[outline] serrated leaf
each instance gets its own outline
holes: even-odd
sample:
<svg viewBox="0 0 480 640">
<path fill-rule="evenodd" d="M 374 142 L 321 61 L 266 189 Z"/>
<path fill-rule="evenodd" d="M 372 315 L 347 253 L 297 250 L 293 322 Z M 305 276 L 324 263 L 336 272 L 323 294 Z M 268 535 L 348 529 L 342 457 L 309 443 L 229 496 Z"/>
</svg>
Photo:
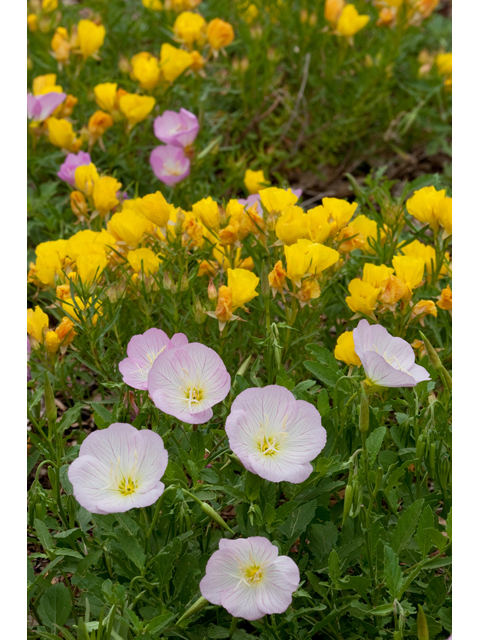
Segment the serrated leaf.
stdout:
<svg viewBox="0 0 480 640">
<path fill-rule="evenodd" d="M 399 560 L 397 555 L 389 545 L 385 545 L 384 549 L 385 563 L 384 570 L 387 587 L 393 599 L 397 598 L 401 591 L 403 579 L 402 572 L 399 565 Z"/>
<path fill-rule="evenodd" d="M 440 552 L 442 552 L 447 543 L 447 539 L 441 532 L 436 529 L 432 528 L 425 529 L 425 534 L 426 538 L 430 541 L 430 548 L 433 544 Z"/>
<path fill-rule="evenodd" d="M 400 517 L 395 527 L 391 541 L 391 546 L 394 552 L 398 554 L 407 544 L 414 534 L 424 503 L 424 499 L 420 499 L 415 502 L 404 511 Z"/>
</svg>

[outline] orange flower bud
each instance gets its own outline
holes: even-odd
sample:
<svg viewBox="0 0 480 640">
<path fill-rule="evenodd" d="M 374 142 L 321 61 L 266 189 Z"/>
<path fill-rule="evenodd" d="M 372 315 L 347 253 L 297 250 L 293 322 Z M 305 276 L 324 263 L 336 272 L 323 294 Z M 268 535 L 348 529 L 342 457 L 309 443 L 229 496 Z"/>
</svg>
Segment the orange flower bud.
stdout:
<svg viewBox="0 0 480 640">
<path fill-rule="evenodd" d="M 207 293 L 208 291 L 208 298 L 213 301 L 217 299 L 218 295 L 217 290 L 213 281 L 213 279 L 210 279 L 208 286 Z"/>
<path fill-rule="evenodd" d="M 441 295 L 438 302 L 436 303 L 439 308 L 445 310 L 452 310 L 452 290 L 448 284 L 447 287 L 442 290 Z"/>
<path fill-rule="evenodd" d="M 60 341 L 60 346 L 65 347 L 69 345 L 73 340 L 76 333 L 74 330 L 74 323 L 66 316 L 62 318 L 61 323 L 56 327 L 55 331 Z"/>
<path fill-rule="evenodd" d="M 268 276 L 268 281 L 273 292 L 273 298 L 278 291 L 282 291 L 286 288 L 285 281 L 287 273 L 283 266 L 282 261 L 278 260 L 273 269 Z"/>
<path fill-rule="evenodd" d="M 231 288 L 224 285 L 220 287 L 219 292 L 217 306 L 215 310 L 215 314 L 220 324 L 221 330 L 227 321 L 231 320 L 232 315 L 232 297 L 233 297 Z"/>
<path fill-rule="evenodd" d="M 79 191 L 76 190 L 71 192 L 70 197 L 70 203 L 73 213 L 81 220 L 85 218 L 88 214 L 88 207 L 85 196 Z"/>
</svg>

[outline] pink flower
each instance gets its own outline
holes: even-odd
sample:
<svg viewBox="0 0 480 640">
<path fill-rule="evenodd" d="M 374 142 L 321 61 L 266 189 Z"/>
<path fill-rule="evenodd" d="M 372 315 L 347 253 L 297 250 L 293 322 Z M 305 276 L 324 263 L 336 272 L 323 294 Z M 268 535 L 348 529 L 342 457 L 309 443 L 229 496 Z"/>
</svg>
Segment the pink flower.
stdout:
<svg viewBox="0 0 480 640">
<path fill-rule="evenodd" d="M 310 463 L 322 450 L 326 443 L 326 431 L 321 422 L 320 414 L 312 404 L 302 400 L 296 400 L 293 394 L 282 386 L 272 385 L 262 388 L 250 388 L 240 393 L 233 403 L 225 427 L 231 449 L 239 458 L 246 469 L 272 482 L 287 481 L 293 483 L 300 483 L 307 479 L 314 469 Z"/>
<path fill-rule="evenodd" d="M 27 118 L 38 122 L 42 122 L 49 117 L 66 98 L 66 94 L 64 93 L 50 92 L 42 95 L 36 96 L 27 93 Z"/>
<path fill-rule="evenodd" d="M 264 537 L 251 537 L 237 540 L 220 539 L 219 550 L 212 555 L 207 564 L 205 577 L 200 581 L 200 590 L 203 597 L 214 604 L 223 606 L 231 615 L 249 620 L 256 620 L 267 614 L 284 613 L 292 601 L 292 595 L 298 587 L 300 579 L 300 572 L 294 561 L 287 556 L 279 556 L 277 547 Z"/>
<path fill-rule="evenodd" d="M 79 151 L 77 154 L 71 153 L 68 154 L 57 175 L 60 179 L 68 183 L 70 186 L 75 187 L 75 171 L 78 166 L 89 165 L 91 162 L 91 158 L 88 152 Z"/>
<path fill-rule="evenodd" d="M 167 145 L 171 145 L 182 148 L 191 146 L 197 137 L 199 126 L 197 117 L 192 113 L 185 109 L 181 108 L 179 113 L 167 110 L 162 115 L 155 118 L 154 123 L 154 131 L 155 135 L 159 140 Z"/>
<path fill-rule="evenodd" d="M 127 357 L 119 363 L 119 369 L 122 374 L 125 383 L 134 388 L 141 390 L 147 390 L 147 383 L 148 375 L 153 364 L 160 354 L 167 350 L 180 347 L 188 344 L 188 338 L 182 333 L 173 334 L 173 336 L 170 340 L 165 332 L 156 328 L 151 328 L 142 334 L 133 336 L 129 342 L 127 349 Z"/>
<path fill-rule="evenodd" d="M 152 150 L 150 157 L 150 164 L 155 175 L 160 180 L 169 186 L 173 186 L 188 176 L 190 172 L 190 160 L 186 157 L 182 148 L 170 144 L 163 146 L 159 146 Z"/>
<path fill-rule="evenodd" d="M 155 361 L 148 376 L 148 390 L 156 406 L 164 412 L 175 417 L 184 422 L 192 424 L 201 424 L 207 422 L 213 415 L 212 406 L 222 401 L 230 391 L 231 380 L 223 362 L 215 351 L 199 343 L 191 343 L 182 347 L 168 351 Z"/>
<path fill-rule="evenodd" d="M 104 430 L 95 431 L 87 436 L 80 448 L 79 456 L 71 465 L 68 472 L 69 479 L 73 486 L 74 495 L 80 505 L 92 513 L 103 514 L 126 512 L 130 509 L 152 505 L 164 491 L 165 486 L 160 480 L 167 468 L 168 456 L 161 437 L 153 431 L 145 430 L 140 431 L 128 424 L 114 423 Z"/>
<path fill-rule="evenodd" d="M 368 382 L 374 385 L 386 387 L 414 387 L 421 381 L 430 380 L 430 375 L 426 369 L 416 364 L 414 352 L 411 346 L 403 339 L 391 336 L 385 328 L 380 325 L 369 325 L 368 320 L 362 319 L 353 331 L 353 335 L 355 350 L 363 365 Z"/>
</svg>

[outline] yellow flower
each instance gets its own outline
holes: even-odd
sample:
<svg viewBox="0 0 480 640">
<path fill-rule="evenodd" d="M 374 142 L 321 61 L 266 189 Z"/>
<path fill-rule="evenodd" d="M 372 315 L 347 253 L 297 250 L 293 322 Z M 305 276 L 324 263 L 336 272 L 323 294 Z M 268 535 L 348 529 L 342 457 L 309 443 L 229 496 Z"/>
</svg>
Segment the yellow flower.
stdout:
<svg viewBox="0 0 480 640">
<path fill-rule="evenodd" d="M 204 18 L 199 14 L 187 11 L 184 11 L 178 15 L 173 26 L 173 30 L 178 39 L 190 48 L 191 48 L 196 40 L 199 44 L 203 44 L 205 40 L 206 22 Z"/>
<path fill-rule="evenodd" d="M 289 205 L 293 205 L 297 202 L 298 198 L 290 189 L 282 189 L 275 187 L 269 187 L 260 191 L 260 198 L 263 205 L 269 213 L 282 213 Z"/>
<path fill-rule="evenodd" d="M 328 221 L 331 225 L 331 237 L 335 236 L 338 232 L 341 229 L 349 223 L 358 206 L 358 203 L 349 203 L 345 200 L 334 198 L 329 198 L 327 197 L 322 199 L 322 204 L 328 214 Z"/>
<path fill-rule="evenodd" d="M 97 170 L 94 164 L 90 163 L 89 165 L 81 165 L 75 169 L 75 185 L 78 190 L 82 192 L 87 196 L 91 196 L 93 192 L 94 184 L 99 178 Z"/>
<path fill-rule="evenodd" d="M 320 298 L 320 287 L 317 281 L 313 278 L 309 278 L 302 281 L 301 286 L 296 297 L 297 297 L 300 303 L 300 307 L 303 308 L 310 300 Z"/>
<path fill-rule="evenodd" d="M 452 52 L 446 53 L 438 54 L 435 59 L 435 63 L 440 74 L 446 76 L 452 76 Z"/>
<path fill-rule="evenodd" d="M 259 15 L 259 11 L 255 4 L 249 4 L 245 10 L 244 15 L 245 20 L 247 24 L 251 24 L 258 16 Z"/>
<path fill-rule="evenodd" d="M 411 296 L 410 290 L 407 284 L 397 276 L 391 275 L 381 283 L 381 292 L 379 296 L 379 300 L 392 310 L 395 304 L 402 299 L 408 300 Z"/>
<path fill-rule="evenodd" d="M 348 225 L 342 228 L 339 233 L 337 239 L 339 243 L 338 250 L 344 253 L 352 252 L 355 249 L 359 249 L 363 248 L 365 244 L 365 240 L 363 237 L 353 226 Z"/>
<path fill-rule="evenodd" d="M 203 68 L 206 62 L 205 58 L 203 58 L 199 51 L 195 50 L 191 51 L 191 59 L 192 57 L 191 69 L 195 72 L 200 72 Z"/>
<path fill-rule="evenodd" d="M 107 259 L 105 253 L 96 252 L 94 253 L 83 253 L 77 258 L 76 263 L 77 272 L 79 277 L 84 284 L 91 284 L 94 280 L 98 280 L 107 264 Z"/>
<path fill-rule="evenodd" d="M 60 345 L 60 339 L 55 331 L 47 331 L 45 335 L 44 343 L 47 352 L 52 354 L 57 352 Z"/>
<path fill-rule="evenodd" d="M 416 191 L 412 197 L 407 201 L 406 206 L 408 213 L 421 222 L 429 225 L 434 231 L 438 230 L 439 224 L 438 213 L 442 205 L 441 204 L 445 198 L 445 190 L 438 191 L 432 186 L 428 186 Z"/>
<path fill-rule="evenodd" d="M 38 19 L 37 15 L 32 13 L 27 16 L 27 25 L 30 31 L 35 32 L 38 30 Z"/>
<path fill-rule="evenodd" d="M 183 233 L 182 238 L 182 246 L 189 246 L 190 244 L 196 247 L 202 247 L 204 243 L 205 228 L 202 224 L 198 222 L 194 215 L 190 212 L 185 212 L 185 219 L 182 225 L 182 229 Z"/>
<path fill-rule="evenodd" d="M 78 102 L 78 98 L 70 94 L 68 94 L 65 100 L 57 109 L 54 113 L 55 117 L 62 118 L 68 118 L 73 112 L 75 106 Z"/>
<path fill-rule="evenodd" d="M 110 248 L 115 246 L 116 242 L 116 238 L 104 229 L 100 233 L 87 229 L 78 232 L 69 238 L 66 244 L 66 255 L 72 260 L 77 260 L 78 256 L 84 253 L 100 253 L 104 254 Z"/>
<path fill-rule="evenodd" d="M 425 264 L 423 259 L 411 256 L 402 256 L 396 255 L 392 260 L 392 264 L 395 270 L 396 275 L 408 285 L 410 289 L 410 291 L 421 284 L 424 273 Z"/>
<path fill-rule="evenodd" d="M 170 220 L 172 213 L 176 210 L 175 206 L 168 203 L 161 192 L 157 191 L 156 193 L 147 195 L 142 198 L 137 198 L 137 212 L 144 216 L 148 220 L 162 228 L 166 227 L 169 220 Z"/>
<path fill-rule="evenodd" d="M 239 268 L 233 270 L 229 268 L 227 271 L 228 285 L 232 292 L 232 311 L 239 307 L 244 307 L 244 305 L 255 297 L 259 295 L 255 290 L 261 280 L 253 273 L 251 271 Z"/>
<path fill-rule="evenodd" d="M 309 210 L 306 215 L 306 223 L 308 234 L 312 242 L 318 243 L 322 243 L 330 236 L 332 225 L 328 222 L 330 215 L 323 205 L 318 206 Z"/>
<path fill-rule="evenodd" d="M 142 0 L 142 3 L 145 8 L 155 11 L 161 11 L 163 7 L 161 0 Z"/>
<path fill-rule="evenodd" d="M 265 176 L 263 170 L 254 171 L 249 169 L 247 169 L 245 173 L 244 182 L 245 186 L 250 194 L 256 194 L 260 192 L 260 190 L 265 189 L 270 183 Z"/>
<path fill-rule="evenodd" d="M 107 224 L 108 231 L 114 236 L 128 245 L 138 245 L 143 239 L 145 234 L 152 232 L 152 225 L 147 219 L 140 216 L 133 210 L 125 210 L 114 214 Z"/>
<path fill-rule="evenodd" d="M 424 260 L 426 270 L 428 275 L 431 276 L 433 271 L 436 269 L 436 253 L 434 247 L 424 244 L 417 240 L 414 241 L 404 246 L 401 246 L 400 249 L 404 255 L 420 258 Z M 447 266 L 443 264 L 439 275 L 444 275 L 448 273 Z M 446 254 L 447 258 L 448 254 Z"/>
<path fill-rule="evenodd" d="M 352 4 L 347 4 L 343 9 L 338 20 L 336 27 L 336 33 L 342 36 L 349 37 L 353 36 L 366 26 L 370 19 L 369 15 L 359 15 L 356 7 Z"/>
<path fill-rule="evenodd" d="M 338 337 L 334 353 L 335 358 L 344 362 L 350 366 L 361 366 L 361 362 L 355 351 L 353 336 L 353 331 L 346 331 Z"/>
<path fill-rule="evenodd" d="M 368 283 L 356 278 L 349 283 L 348 288 L 350 296 L 346 297 L 346 303 L 353 312 L 362 313 L 368 316 L 372 317 L 375 308 L 378 295 L 380 293 L 380 289 L 374 287 Z"/>
<path fill-rule="evenodd" d="M 430 300 L 420 300 L 413 308 L 411 314 L 411 320 L 417 318 L 422 318 L 427 315 L 431 315 L 437 317 L 438 312 L 434 302 Z"/>
<path fill-rule="evenodd" d="M 452 235 L 452 198 L 446 197 L 440 201 L 438 208 L 436 212 L 438 223 L 444 228 L 445 232 L 445 237 L 451 235 Z"/>
<path fill-rule="evenodd" d="M 47 93 L 54 92 L 62 92 L 62 87 L 56 84 L 56 74 L 45 74 L 47 75 L 38 76 L 33 79 L 32 89 L 35 96 L 40 95 Z"/>
<path fill-rule="evenodd" d="M 58 7 L 58 0 L 42 0 L 42 10 L 48 13 L 53 11 L 57 9 Z"/>
<path fill-rule="evenodd" d="M 290 205 L 285 208 L 282 214 L 277 220 L 275 229 L 277 237 L 286 245 L 291 245 L 307 235 L 307 217 L 302 208 L 294 205 Z"/>
<path fill-rule="evenodd" d="M 269 284 L 272 289 L 274 298 L 278 291 L 282 291 L 287 288 L 286 285 L 286 279 L 287 273 L 283 267 L 282 261 L 280 260 L 276 262 L 276 263 L 272 271 L 269 273 L 268 278 Z"/>
<path fill-rule="evenodd" d="M 131 63 L 132 69 L 131 74 L 131 78 L 139 82 L 141 88 L 148 90 L 155 88 L 159 84 L 161 77 L 161 72 L 157 58 L 148 52 L 141 52 L 133 56 Z"/>
<path fill-rule="evenodd" d="M 138 273 L 143 270 L 143 272 L 147 275 L 155 273 L 159 270 L 160 260 L 158 256 L 149 248 L 142 248 L 128 252 L 127 259 L 134 271 Z"/>
<path fill-rule="evenodd" d="M 49 319 L 47 315 L 41 310 L 40 306 L 36 305 L 35 310 L 31 309 L 27 309 L 27 333 L 39 343 L 43 341 L 44 330 L 48 329 Z"/>
<path fill-rule="evenodd" d="M 441 295 L 438 302 L 436 303 L 438 307 L 444 310 L 448 310 L 452 309 L 452 291 L 449 285 L 441 291 Z"/>
<path fill-rule="evenodd" d="M 77 42 L 84 60 L 86 60 L 89 56 L 93 56 L 103 44 L 106 32 L 104 25 L 98 25 L 89 20 L 84 19 L 79 21 L 77 33 Z"/>
<path fill-rule="evenodd" d="M 227 204 L 226 209 L 226 213 L 229 220 L 230 226 L 234 228 L 236 237 L 240 240 L 244 239 L 249 233 L 253 233 L 257 237 L 262 233 L 265 226 L 262 218 L 258 215 L 255 207 L 250 207 L 246 212 L 244 205 L 240 204 L 238 200 L 232 198 Z"/>
<path fill-rule="evenodd" d="M 297 243 L 306 247 L 308 253 L 311 257 L 311 263 L 309 269 L 309 273 L 312 275 L 318 275 L 323 271 L 336 263 L 340 258 L 339 252 L 332 248 L 318 243 L 312 243 L 308 240 L 299 240 Z"/>
<path fill-rule="evenodd" d="M 88 206 L 84 194 L 79 191 L 75 190 L 70 193 L 70 205 L 74 214 L 81 220 L 85 219 L 88 213 Z"/>
<path fill-rule="evenodd" d="M 235 36 L 233 28 L 231 24 L 218 18 L 215 18 L 209 22 L 207 29 L 207 38 L 209 43 L 213 50 L 217 51 L 229 45 L 233 41 Z"/>
<path fill-rule="evenodd" d="M 59 240 L 55 241 L 50 241 L 39 244 L 36 249 L 36 254 L 37 258 L 35 268 L 35 274 L 36 278 L 41 284 L 49 286 L 54 286 L 55 276 L 61 274 L 66 254 L 66 248 L 67 242 L 64 240 Z"/>
<path fill-rule="evenodd" d="M 126 118 L 130 126 L 131 127 L 147 118 L 150 113 L 153 109 L 155 105 L 155 98 L 148 96 L 142 96 L 135 94 L 128 93 L 119 97 L 119 106 L 121 111 Z"/>
<path fill-rule="evenodd" d="M 95 100 L 100 108 L 110 113 L 114 112 L 117 107 L 117 83 L 102 83 L 95 86 L 94 89 Z"/>
<path fill-rule="evenodd" d="M 287 265 L 287 277 L 294 282 L 297 286 L 301 286 L 301 278 L 307 275 L 317 275 L 322 271 L 331 266 L 341 257 L 338 251 L 324 245 L 313 243 L 309 240 L 305 239 L 301 239 L 295 244 L 284 247 L 285 254 Z"/>
<path fill-rule="evenodd" d="M 172 83 L 187 69 L 192 65 L 193 60 L 192 55 L 188 52 L 177 48 L 167 43 L 161 45 L 160 58 L 160 62 L 161 74 L 166 81 Z"/>
<path fill-rule="evenodd" d="M 94 183 L 92 195 L 95 207 L 101 215 L 105 215 L 119 203 L 117 196 L 117 191 L 122 187 L 122 183 L 118 182 L 115 178 L 106 176 L 98 178 Z"/>
<path fill-rule="evenodd" d="M 49 142 L 54 145 L 67 150 L 68 151 L 78 151 L 82 143 L 77 139 L 73 129 L 72 123 L 64 119 L 58 119 L 54 117 L 49 117 L 46 121 L 48 132 Z"/>
<path fill-rule="evenodd" d="M 89 143 L 92 144 L 97 140 L 102 137 L 106 130 L 114 125 L 112 117 L 108 114 L 98 109 L 90 118 L 88 123 Z"/>
<path fill-rule="evenodd" d="M 74 325 L 72 321 L 68 317 L 64 316 L 61 321 L 61 323 L 56 327 L 55 331 L 60 341 L 60 346 L 65 347 L 69 345 L 73 340 L 76 333 L 74 330 Z"/>
<path fill-rule="evenodd" d="M 220 213 L 218 204 L 211 197 L 207 197 L 192 205 L 192 212 L 206 227 L 215 231 L 219 229 L 220 225 Z"/>
<path fill-rule="evenodd" d="M 380 287 L 383 281 L 385 281 L 388 277 L 394 273 L 394 269 L 386 266 L 385 264 L 377 265 L 370 263 L 365 263 L 363 269 L 363 273 L 362 280 L 367 283 L 376 288 Z"/>
<path fill-rule="evenodd" d="M 345 0 L 326 0 L 324 12 L 324 16 L 327 21 L 334 25 L 336 24 L 340 16 L 345 5 Z"/>
<path fill-rule="evenodd" d="M 362 214 L 358 216 L 348 225 L 355 230 L 355 232 L 359 234 L 357 237 L 363 240 L 363 250 L 365 253 L 374 254 L 375 250 L 369 245 L 369 239 L 376 242 L 378 235 L 378 226 L 375 220 L 373 220 Z"/>
<path fill-rule="evenodd" d="M 439 4 L 439 0 L 413 0 L 413 4 L 414 8 L 420 13 L 423 18 L 429 17 L 434 10 Z"/>
</svg>

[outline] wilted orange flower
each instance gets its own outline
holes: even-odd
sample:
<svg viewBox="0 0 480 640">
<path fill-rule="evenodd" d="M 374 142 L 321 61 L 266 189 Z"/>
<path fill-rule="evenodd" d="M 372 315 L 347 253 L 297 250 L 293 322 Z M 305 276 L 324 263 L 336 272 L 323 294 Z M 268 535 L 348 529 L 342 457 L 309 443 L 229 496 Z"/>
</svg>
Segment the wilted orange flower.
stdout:
<svg viewBox="0 0 480 640">
<path fill-rule="evenodd" d="M 411 295 L 410 289 L 406 283 L 398 277 L 390 274 L 381 284 L 381 292 L 379 296 L 379 301 L 390 307 L 393 310 L 392 306 L 402 299 L 409 299 Z"/>
<path fill-rule="evenodd" d="M 70 197 L 70 204 L 73 212 L 82 222 L 88 214 L 88 207 L 85 196 L 80 191 L 76 190 L 71 192 Z"/>
<path fill-rule="evenodd" d="M 98 140 L 102 137 L 106 130 L 111 127 L 114 123 L 112 117 L 107 113 L 98 109 L 90 118 L 88 124 L 88 141 L 90 147 Z"/>
<path fill-rule="evenodd" d="M 233 312 L 232 309 L 232 289 L 224 285 L 219 288 L 217 306 L 215 310 L 215 315 L 219 321 L 220 327 L 221 331 L 225 325 L 232 317 Z"/>
<path fill-rule="evenodd" d="M 69 345 L 73 340 L 76 334 L 74 330 L 74 323 L 66 316 L 62 318 L 61 323 L 56 327 L 55 331 L 60 341 L 60 346 L 65 347 Z"/>
<path fill-rule="evenodd" d="M 185 219 L 182 226 L 183 233 L 182 238 L 182 245 L 187 246 L 191 243 L 194 247 L 199 247 L 203 246 L 204 242 L 204 227 L 195 219 L 196 218 L 192 216 Z"/>
<path fill-rule="evenodd" d="M 423 326 L 422 318 L 427 315 L 437 316 L 437 308 L 434 302 L 430 300 L 420 300 L 413 308 L 411 314 L 411 320 L 418 318 Z"/>
<path fill-rule="evenodd" d="M 439 308 L 445 310 L 452 310 L 452 290 L 448 284 L 447 287 L 443 289 L 437 303 L 436 303 Z"/>
<path fill-rule="evenodd" d="M 312 279 L 306 279 L 302 281 L 301 287 L 298 292 L 297 297 L 300 303 L 300 307 L 302 308 L 312 300 L 320 297 L 320 287 L 318 283 L 315 279 L 311 278 Z"/>
<path fill-rule="evenodd" d="M 269 273 L 268 278 L 269 284 L 272 289 L 274 299 L 277 292 L 286 289 L 286 279 L 287 273 L 283 266 L 282 262 L 280 259 L 275 265 L 272 271 Z"/>
<path fill-rule="evenodd" d="M 209 22 L 207 29 L 207 38 L 210 45 L 215 52 L 229 45 L 234 40 L 234 31 L 231 24 L 218 18 L 216 18 Z"/>
<path fill-rule="evenodd" d="M 206 260 L 204 260 L 200 262 L 199 266 L 199 270 L 197 275 L 198 277 L 202 277 L 204 275 L 208 275 L 212 277 L 214 277 L 215 276 L 217 271 L 214 264 Z"/>
</svg>

